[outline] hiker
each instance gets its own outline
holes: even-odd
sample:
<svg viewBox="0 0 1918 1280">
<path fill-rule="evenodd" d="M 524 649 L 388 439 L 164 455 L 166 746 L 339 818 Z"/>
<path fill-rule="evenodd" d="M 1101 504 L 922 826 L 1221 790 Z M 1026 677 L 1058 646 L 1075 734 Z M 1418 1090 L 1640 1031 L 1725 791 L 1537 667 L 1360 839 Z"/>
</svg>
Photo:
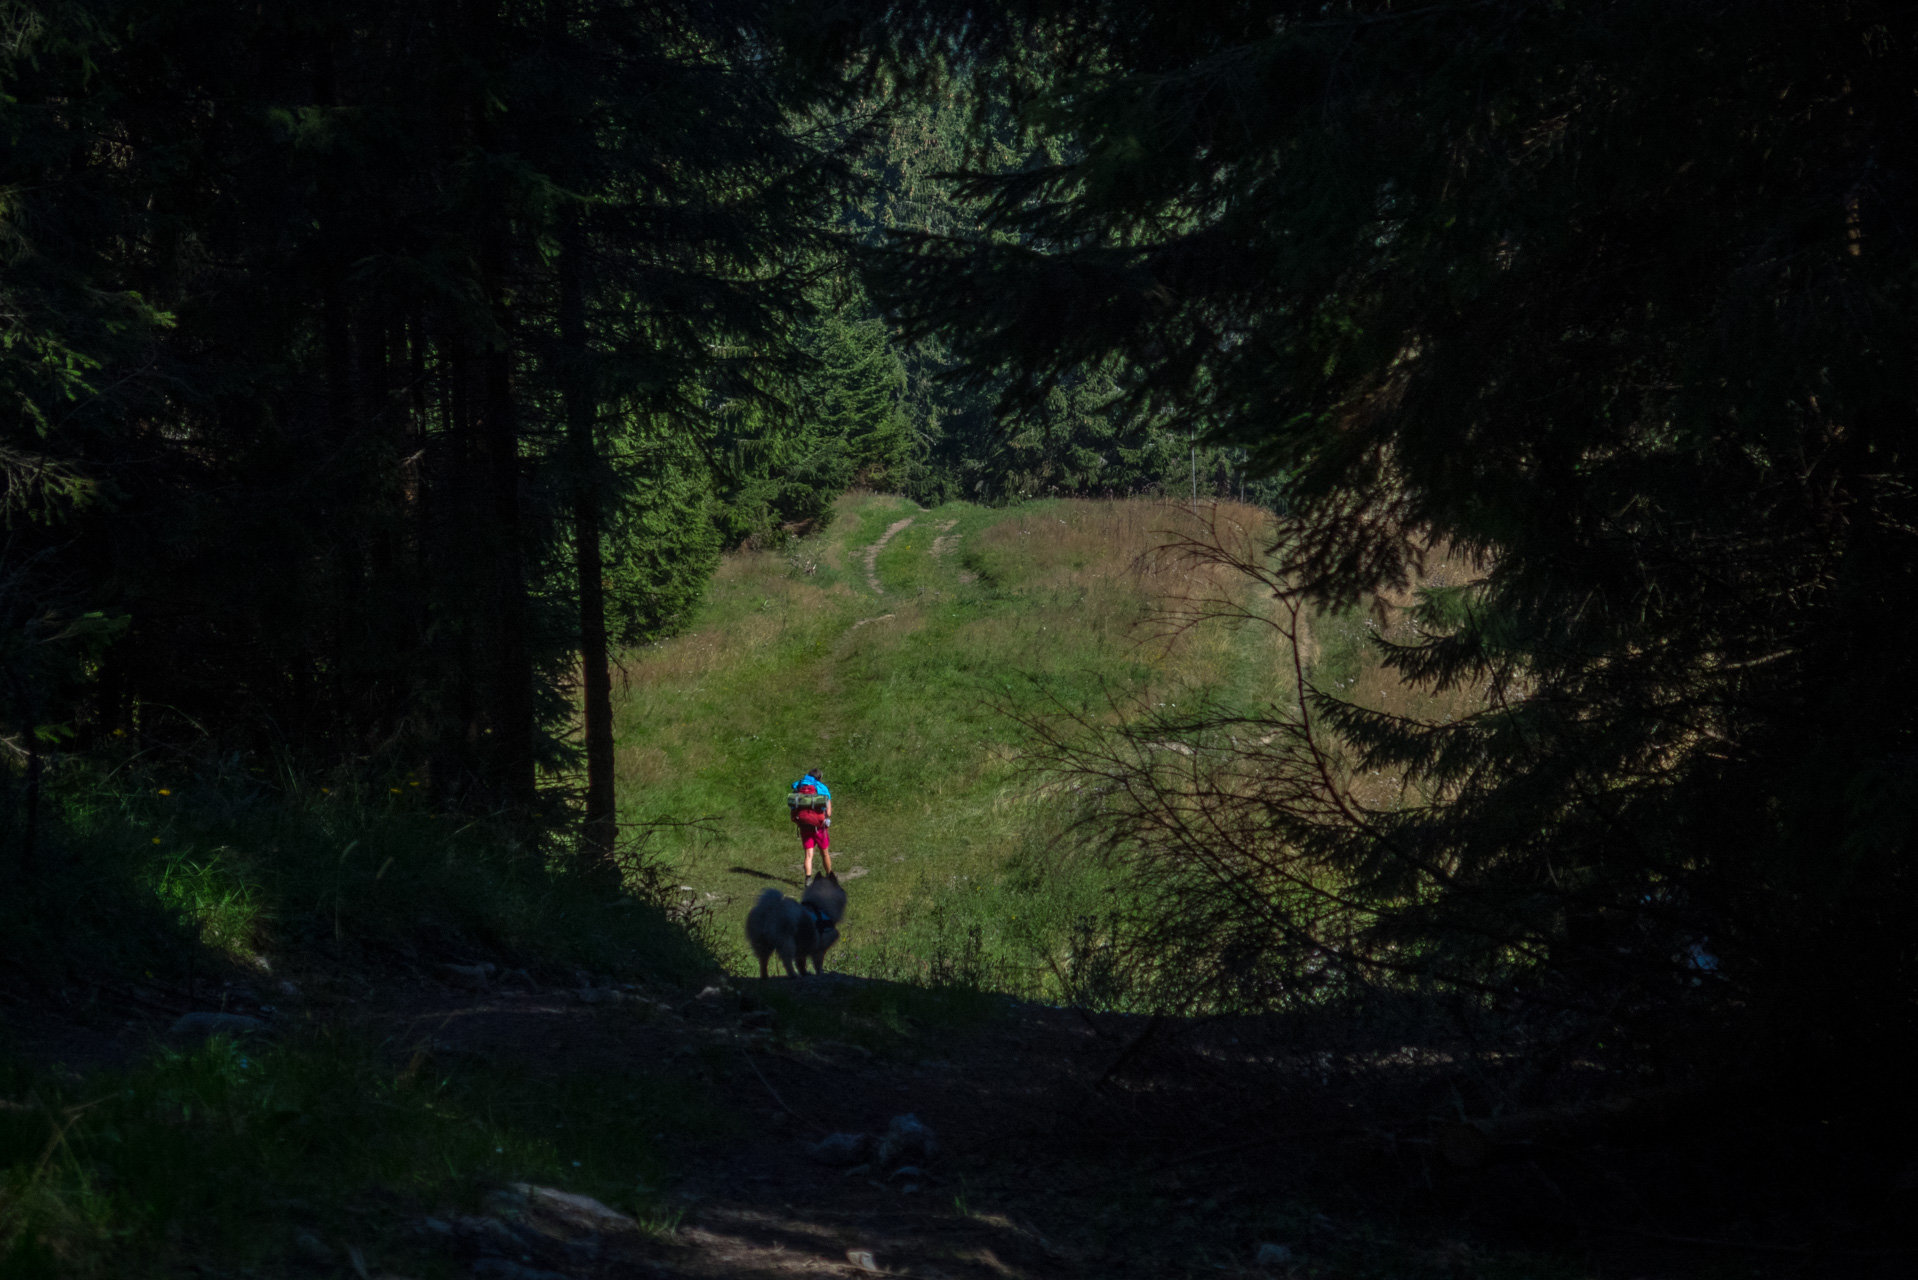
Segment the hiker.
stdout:
<svg viewBox="0 0 1918 1280">
<path fill-rule="evenodd" d="M 832 808 L 831 793 L 816 767 L 793 783 L 788 802 L 791 816 L 798 829 L 804 852 L 804 872 L 806 880 L 812 879 L 815 848 L 822 858 L 825 873 L 832 873 L 832 862 L 829 845 Z"/>
</svg>

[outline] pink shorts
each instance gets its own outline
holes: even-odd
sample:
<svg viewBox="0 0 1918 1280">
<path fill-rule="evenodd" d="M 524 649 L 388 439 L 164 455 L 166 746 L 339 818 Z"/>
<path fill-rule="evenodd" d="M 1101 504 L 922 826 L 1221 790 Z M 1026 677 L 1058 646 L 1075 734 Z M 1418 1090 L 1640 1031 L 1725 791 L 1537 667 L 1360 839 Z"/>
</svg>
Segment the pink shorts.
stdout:
<svg viewBox="0 0 1918 1280">
<path fill-rule="evenodd" d="M 829 851 L 829 829 L 823 826 L 813 827 L 801 825 L 799 831 L 803 849 L 811 850 L 816 849 L 823 854 Z"/>
</svg>

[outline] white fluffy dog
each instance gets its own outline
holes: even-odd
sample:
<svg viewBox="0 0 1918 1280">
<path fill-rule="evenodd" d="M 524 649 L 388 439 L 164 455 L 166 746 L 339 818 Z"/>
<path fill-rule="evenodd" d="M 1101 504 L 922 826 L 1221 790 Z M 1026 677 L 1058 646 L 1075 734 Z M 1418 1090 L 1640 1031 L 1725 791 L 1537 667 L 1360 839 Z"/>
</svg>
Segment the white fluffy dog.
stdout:
<svg viewBox="0 0 1918 1280">
<path fill-rule="evenodd" d="M 828 873 L 813 880 L 797 902 L 774 888 L 765 889 L 749 912 L 745 924 L 746 938 L 760 965 L 762 979 L 768 976 L 769 957 L 777 953 L 789 977 L 802 976 L 809 960 L 815 973 L 823 973 L 823 960 L 828 949 L 839 939 L 838 923 L 844 916 L 846 897 L 835 876 Z"/>
</svg>

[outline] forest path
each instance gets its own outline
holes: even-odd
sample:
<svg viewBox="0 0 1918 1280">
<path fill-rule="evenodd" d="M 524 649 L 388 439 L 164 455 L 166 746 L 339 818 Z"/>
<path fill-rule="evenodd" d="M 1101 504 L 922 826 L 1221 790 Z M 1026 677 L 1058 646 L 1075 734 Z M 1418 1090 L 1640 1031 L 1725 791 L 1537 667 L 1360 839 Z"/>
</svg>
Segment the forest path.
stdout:
<svg viewBox="0 0 1918 1280">
<path fill-rule="evenodd" d="M 356 1019 L 396 1056 L 547 1079 L 558 1093 L 579 1073 L 613 1074 L 637 1089 L 685 1090 L 689 1108 L 714 1118 L 661 1135 L 668 1217 L 645 1230 L 539 1233 L 539 1209 L 515 1210 L 510 1189 L 482 1202 L 500 1225 L 442 1210 L 459 1226 L 440 1244 L 478 1280 L 635 1280 L 885 1275 L 940 1280 L 1048 1280 L 1052 1277 L 1376 1277 L 1403 1280 L 1504 1276 L 1669 1280 L 1700 1275 L 1701 1255 L 1592 1218 L 1545 1250 L 1513 1253 L 1463 1242 L 1481 1224 L 1544 1202 L 1521 1160 L 1461 1175 L 1430 1154 L 1424 1072 L 1326 1082 L 1299 1043 L 1300 1026 L 1278 1018 L 1146 1019 L 999 1000 L 942 1016 L 928 990 L 831 973 L 803 979 L 731 979 L 696 996 L 577 992 L 427 993 Z M 937 1134 L 939 1153 L 890 1174 L 876 1161 L 847 1169 L 815 1160 L 811 1145 L 832 1134 L 880 1135 L 907 1113 Z M 1760 1268 L 1734 1249 L 1745 1275 L 1827 1275 L 1794 1257 Z M 1843 1271 L 1849 1280 L 1896 1273 L 1875 1265 Z M 509 1231 L 526 1244 L 515 1258 L 500 1255 Z"/>
<path fill-rule="evenodd" d="M 1112 1122 L 1096 1086 L 1145 1020 L 1087 1018 L 1071 1011 L 1008 1003 L 980 1024 L 914 1034 L 878 1052 L 844 1041 L 786 1034 L 785 1025 L 842 1023 L 852 1035 L 873 1030 L 861 1009 L 887 984 L 831 975 L 798 980 L 736 980 L 737 989 L 675 1002 L 570 992 L 429 993 L 353 1020 L 401 1057 L 552 1076 L 557 1088 L 570 1072 L 618 1072 L 640 1080 L 671 1077 L 709 1098 L 726 1120 L 708 1133 L 671 1135 L 666 1144 L 671 1202 L 685 1214 L 671 1231 L 603 1233 L 592 1243 L 543 1247 L 537 1237 L 516 1257 L 490 1252 L 498 1232 L 446 1213 L 462 1226 L 448 1246 L 477 1276 L 524 1280 L 888 1274 L 951 1279 L 1079 1275 L 1252 1274 L 1252 1248 L 1237 1231 L 1185 1233 L 1146 1223 L 1115 1224 L 1107 1210 L 1111 1178 L 1089 1177 L 1069 1154 Z M 883 1134 L 895 1116 L 910 1113 L 932 1128 L 940 1145 L 938 1156 L 891 1175 L 876 1163 L 848 1169 L 823 1165 L 809 1156 L 807 1146 L 831 1133 Z M 502 1201 L 489 1201 L 509 1225 L 525 1226 Z M 766 1009 L 772 997 L 791 1018 Z"/>
<path fill-rule="evenodd" d="M 415 974 L 340 974 L 282 1005 L 276 1023 L 301 1026 L 294 1052 L 363 1044 L 460 1115 L 524 1144 L 478 1181 L 440 1176 L 435 1148 L 421 1147 L 423 1177 L 338 1187 L 326 1201 L 278 1200 L 261 1237 L 304 1257 L 297 1274 L 452 1280 L 612 1280 L 890 1275 L 939 1280 L 1045 1280 L 1057 1276 L 1234 1276 L 1460 1280 L 1464 1277 L 1673 1280 L 1707 1274 L 1857 1280 L 1909 1275 L 1909 1249 L 1838 1250 L 1820 1259 L 1795 1245 L 1810 1211 L 1783 1214 L 1782 1229 L 1727 1239 L 1716 1202 L 1685 1209 L 1697 1167 L 1670 1147 L 1572 1145 L 1555 1162 L 1542 1144 L 1456 1168 L 1431 1135 L 1433 1108 L 1458 1097 L 1443 1061 L 1418 1065 L 1391 1036 L 1369 1041 L 1355 1025 L 1335 1037 L 1371 1069 L 1328 1080 L 1312 1022 L 1279 1018 L 1152 1019 L 1093 1013 L 832 974 L 801 979 L 721 979 L 701 991 L 592 985 L 459 990 Z M 47 1062 L 142 1058 L 165 1036 L 180 994 L 154 984 L 138 1002 L 69 1000 L 13 1024 L 15 1048 Z M 830 1134 L 880 1135 L 907 1113 L 931 1127 L 940 1148 L 932 1157 L 846 1167 L 816 1160 L 811 1146 Z M 614 1179 L 605 1152 L 629 1152 Z"/>
<path fill-rule="evenodd" d="M 905 517 L 891 524 L 880 537 L 865 549 L 865 569 L 868 584 L 874 593 L 882 595 L 887 594 L 877 574 L 877 559 L 889 541 L 914 523 L 914 517 Z"/>
</svg>

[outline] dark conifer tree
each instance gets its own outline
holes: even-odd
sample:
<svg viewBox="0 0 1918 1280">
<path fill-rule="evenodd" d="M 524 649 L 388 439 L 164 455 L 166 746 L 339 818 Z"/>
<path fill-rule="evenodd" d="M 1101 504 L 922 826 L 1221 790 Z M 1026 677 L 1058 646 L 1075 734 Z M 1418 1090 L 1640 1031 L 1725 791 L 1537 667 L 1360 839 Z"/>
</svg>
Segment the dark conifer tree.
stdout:
<svg viewBox="0 0 1918 1280">
<path fill-rule="evenodd" d="M 438 803 L 554 818 L 550 782 L 572 767 L 573 693 L 585 695 L 589 845 L 606 849 L 613 819 L 607 649 L 675 625 L 711 568 L 725 514 L 711 475 L 724 416 L 758 405 L 774 438 L 784 431 L 808 289 L 832 264 L 821 239 L 855 134 L 811 127 L 840 82 L 834 70 L 810 80 L 778 61 L 777 5 L 501 0 L 332 6 L 79 0 L 27 10 L 0 56 L 8 254 L 0 366 L 6 519 L 7 739 L 20 751 L 19 778 L 47 733 L 279 747 L 312 764 L 378 773 L 419 769 Z"/>
<path fill-rule="evenodd" d="M 886 299 L 912 335 L 935 337 L 1004 385 L 1006 409 L 1032 408 L 1082 369 L 1115 361 L 1135 410 L 1252 451 L 1264 472 L 1284 475 L 1292 515 L 1266 567 L 1288 595 L 1343 607 L 1405 582 L 1423 547 L 1449 543 L 1485 565 L 1477 580 L 1424 597 L 1420 642 L 1382 651 L 1392 668 L 1431 689 L 1489 688 L 1496 696 L 1466 721 L 1431 724 L 1365 711 L 1322 689 L 1307 700 L 1314 731 L 1334 730 L 1355 766 L 1410 777 L 1412 804 L 1368 813 L 1342 802 L 1310 755 L 1244 758 L 1244 860 L 1192 866 L 1194 902 L 1234 903 L 1204 936 L 1213 977 L 1239 999 L 1301 976 L 1311 955 L 1335 954 L 1364 974 L 1406 969 L 1480 990 L 1556 992 L 1617 1040 L 1662 1043 L 1709 1026 L 1737 1043 L 1854 1067 L 1882 1059 L 1915 1022 L 1918 972 L 1904 923 L 1918 906 L 1911 658 L 1898 624 L 1918 560 L 1913 473 L 1912 84 L 1918 27 L 1900 5 L 1668 2 L 1197 5 L 1123 1 L 1028 7 L 954 31 L 984 53 L 1025 54 L 1030 126 L 1070 147 L 977 177 L 966 189 L 991 203 L 983 234 L 908 237 L 881 268 Z M 1191 724 L 1188 731 L 1227 747 L 1231 726 Z M 1115 827 L 1136 848 L 1152 823 Z"/>
</svg>

